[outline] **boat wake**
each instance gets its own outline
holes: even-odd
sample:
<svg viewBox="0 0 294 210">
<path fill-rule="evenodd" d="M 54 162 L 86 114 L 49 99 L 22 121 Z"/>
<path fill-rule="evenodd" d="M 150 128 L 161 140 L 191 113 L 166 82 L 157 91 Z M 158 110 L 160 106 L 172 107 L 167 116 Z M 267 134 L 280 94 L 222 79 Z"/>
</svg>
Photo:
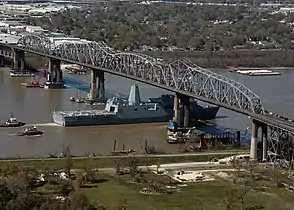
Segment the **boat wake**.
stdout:
<svg viewBox="0 0 294 210">
<path fill-rule="evenodd" d="M 32 137 L 39 137 L 45 135 L 44 132 L 43 134 L 33 135 L 22 135 L 22 136 L 27 138 Z M 19 136 L 19 133 L 11 133 L 13 134 L 8 134 L 8 136 Z"/>
<path fill-rule="evenodd" d="M 38 124 L 29 124 L 26 126 L 31 126 L 46 127 L 51 127 L 60 126 L 58 124 L 52 123 L 40 123 Z"/>
</svg>

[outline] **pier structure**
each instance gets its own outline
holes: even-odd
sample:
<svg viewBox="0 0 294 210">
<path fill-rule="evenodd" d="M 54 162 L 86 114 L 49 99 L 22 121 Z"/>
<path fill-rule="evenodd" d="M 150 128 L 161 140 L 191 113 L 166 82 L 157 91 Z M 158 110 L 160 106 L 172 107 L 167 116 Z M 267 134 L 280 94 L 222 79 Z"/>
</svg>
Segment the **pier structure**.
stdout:
<svg viewBox="0 0 294 210">
<path fill-rule="evenodd" d="M 267 148 L 268 139 L 267 132 L 268 132 L 267 128 L 267 124 L 260 122 L 256 120 L 252 119 L 252 127 L 251 140 L 250 155 L 251 159 L 255 160 L 260 159 L 263 161 L 265 161 L 267 160 L 268 146 Z M 258 148 L 257 147 L 258 139 L 261 139 L 261 150 L 259 158 L 257 152 Z M 258 138 L 258 133 L 259 127 L 261 130 L 261 138 Z"/>
<path fill-rule="evenodd" d="M 91 71 L 90 78 L 90 91 L 89 100 L 96 102 L 105 102 L 105 83 L 104 72 L 102 71 L 92 69 Z"/>
<path fill-rule="evenodd" d="M 63 79 L 63 75 L 62 71 L 60 67 L 60 60 L 51 58 L 50 57 L 48 65 L 48 69 L 45 73 L 46 77 L 46 81 L 44 85 L 44 88 L 49 89 L 54 89 L 63 88 L 64 86 Z"/>
<path fill-rule="evenodd" d="M 25 69 L 25 55 L 24 51 L 16 49 L 13 50 L 12 62 L 13 60 L 12 65 L 13 70 L 20 71 L 24 71 Z"/>
<path fill-rule="evenodd" d="M 174 97 L 174 114 L 173 119 L 179 126 L 188 127 L 190 124 L 190 97 L 177 93 L 176 93 Z"/>
</svg>

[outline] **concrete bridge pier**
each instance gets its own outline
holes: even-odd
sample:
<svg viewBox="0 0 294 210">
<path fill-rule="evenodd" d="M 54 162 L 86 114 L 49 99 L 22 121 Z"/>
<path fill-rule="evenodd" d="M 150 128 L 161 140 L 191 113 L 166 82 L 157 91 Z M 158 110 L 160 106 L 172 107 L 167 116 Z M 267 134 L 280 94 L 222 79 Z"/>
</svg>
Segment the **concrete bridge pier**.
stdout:
<svg viewBox="0 0 294 210">
<path fill-rule="evenodd" d="M 26 70 L 25 69 L 25 56 L 24 51 L 18 50 L 14 50 L 13 57 L 13 70 L 22 71 Z"/>
<path fill-rule="evenodd" d="M 261 128 L 262 128 L 262 161 L 267 161 L 267 125 L 265 124 L 263 124 Z"/>
<path fill-rule="evenodd" d="M 251 141 L 250 154 L 250 158 L 254 160 L 257 160 L 257 145 L 258 129 L 258 123 L 257 121 L 253 119 L 252 122 L 252 126 Z"/>
<path fill-rule="evenodd" d="M 188 127 L 190 124 L 190 99 L 189 97 L 182 94 L 176 93 L 174 99 L 174 113 L 173 120 L 180 126 Z"/>
<path fill-rule="evenodd" d="M 252 125 L 251 142 L 250 155 L 251 159 L 255 160 L 260 159 L 263 161 L 266 161 L 267 159 L 267 124 L 258 121 L 253 119 L 252 121 Z M 258 139 L 258 133 L 259 127 L 261 130 L 261 143 L 260 141 L 261 149 L 259 155 L 258 154 L 258 149 L 257 145 Z"/>
<path fill-rule="evenodd" d="M 105 102 L 105 81 L 104 72 L 102 71 L 97 71 L 98 81 L 98 97 L 97 95 L 98 102 Z"/>
<path fill-rule="evenodd" d="M 44 85 L 44 88 L 47 89 L 55 89 L 64 88 L 63 77 L 63 75 L 60 66 L 60 60 L 51 58 L 49 61 L 48 66 L 48 70 L 46 73 L 46 81 Z"/>
<path fill-rule="evenodd" d="M 183 106 L 184 114 L 183 118 L 184 124 L 183 122 L 184 127 L 189 127 L 190 125 L 190 98 L 187 96 L 182 95 L 184 96 L 181 98 Z"/>
<path fill-rule="evenodd" d="M 0 58 L 0 67 L 4 67 L 5 65 L 5 59 L 2 55 Z"/>
<path fill-rule="evenodd" d="M 100 102 L 105 102 L 105 83 L 104 72 L 102 71 L 96 70 L 92 69 L 94 70 L 91 70 L 90 81 L 90 94 L 89 98 L 91 101 Z M 97 85 L 97 79 L 98 81 L 98 88 Z"/>
<path fill-rule="evenodd" d="M 181 123 L 179 122 L 180 116 L 180 106 L 179 99 L 179 95 L 176 93 L 174 97 L 174 101 L 173 114 L 173 121 L 177 123 L 177 124 Z"/>
<path fill-rule="evenodd" d="M 95 101 L 96 97 L 97 83 L 96 84 L 97 80 L 96 70 L 95 72 L 95 70 L 91 70 L 90 77 L 90 91 L 89 98 L 91 101 Z"/>
</svg>

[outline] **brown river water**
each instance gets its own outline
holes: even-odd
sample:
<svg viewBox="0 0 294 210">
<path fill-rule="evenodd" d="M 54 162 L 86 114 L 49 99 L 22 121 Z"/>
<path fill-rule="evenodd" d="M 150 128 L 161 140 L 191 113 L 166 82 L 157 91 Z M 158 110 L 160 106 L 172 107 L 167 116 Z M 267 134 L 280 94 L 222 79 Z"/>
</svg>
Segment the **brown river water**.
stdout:
<svg viewBox="0 0 294 210">
<path fill-rule="evenodd" d="M 25 137 L 15 136 L 14 134 L 23 128 L 0 128 L 0 157 L 46 156 L 49 154 L 59 154 L 64 146 L 69 146 L 72 153 L 76 155 L 83 155 L 91 153 L 102 154 L 109 154 L 113 147 L 114 140 L 117 140 L 117 147 L 122 147 L 123 143 L 127 149 L 134 149 L 139 153 L 143 153 L 144 143 L 146 139 L 149 145 L 154 146 L 158 151 L 168 153 L 181 152 L 184 148 L 179 145 L 170 145 L 166 143 L 166 129 L 167 123 L 102 126 L 76 127 L 61 127 L 54 124 L 52 118 L 52 111 L 57 110 L 71 110 L 94 109 L 95 107 L 83 104 L 74 103 L 69 101 L 70 96 L 84 95 L 87 93 L 77 90 L 77 87 L 81 87 L 81 84 L 76 84 L 76 81 L 83 81 L 88 83 L 90 75 L 69 75 L 65 73 L 66 80 L 74 80 L 69 88 L 54 90 L 48 90 L 36 88 L 30 88 L 22 87 L 20 83 L 33 79 L 23 78 L 10 78 L 8 69 L 0 69 L 0 121 L 6 121 L 12 112 L 18 120 L 24 121 L 30 124 L 37 125 L 40 129 L 45 131 L 45 135 L 38 137 Z M 272 111 L 285 116 L 294 117 L 294 99 L 293 95 L 294 91 L 294 70 L 282 71 L 282 76 L 260 77 L 251 77 L 239 75 L 225 71 L 218 72 L 239 81 L 249 87 L 261 97 L 265 108 Z M 250 121 L 247 117 L 222 109 L 220 109 L 217 119 L 210 122 L 216 126 L 203 127 L 203 129 L 221 129 L 240 130 L 244 132 L 248 138 L 249 133 L 246 132 L 246 128 L 250 127 Z M 128 94 L 130 87 L 134 82 L 125 78 L 121 78 L 111 75 L 106 75 L 106 88 L 108 96 Z M 146 100 L 150 97 L 157 97 L 166 92 L 160 89 L 139 83 L 140 89 L 141 97 Z"/>
</svg>

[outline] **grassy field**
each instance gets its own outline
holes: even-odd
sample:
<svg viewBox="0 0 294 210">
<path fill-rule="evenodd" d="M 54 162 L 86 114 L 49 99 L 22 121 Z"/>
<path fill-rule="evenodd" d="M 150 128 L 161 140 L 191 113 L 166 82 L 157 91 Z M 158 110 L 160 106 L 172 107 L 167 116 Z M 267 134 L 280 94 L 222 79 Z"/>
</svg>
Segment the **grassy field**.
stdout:
<svg viewBox="0 0 294 210">
<path fill-rule="evenodd" d="M 225 201 L 229 198 L 230 190 L 235 187 L 232 183 L 222 180 L 211 181 L 189 184 L 185 187 L 178 187 L 171 194 L 157 195 L 148 195 L 140 194 L 139 192 L 142 188 L 142 184 L 134 183 L 119 177 L 111 177 L 108 181 L 101 183 L 95 188 L 86 188 L 84 189 L 88 197 L 93 201 L 97 201 L 108 209 L 117 209 L 126 199 L 127 209 L 154 210 L 172 209 L 197 210 L 203 209 L 212 210 L 226 210 Z M 267 209 L 271 210 L 284 209 L 291 209 L 294 204 L 293 196 L 292 193 L 285 190 L 276 188 L 277 189 L 268 189 L 265 191 L 256 191 L 258 192 L 250 191 L 245 197 L 245 202 L 244 209 Z M 240 201 L 235 201 L 235 209 L 239 209 Z M 261 208 L 251 208 L 255 206 Z"/>
<path fill-rule="evenodd" d="M 119 163 L 123 165 L 127 164 L 129 160 L 129 156 L 124 156 L 120 157 L 112 157 L 80 158 L 69 158 L 71 159 L 63 158 L 51 158 L 39 159 L 33 160 L 35 159 L 24 160 L 18 159 L 20 160 L 13 160 L 9 161 L 5 160 L 0 161 L 0 167 L 11 163 L 20 165 L 24 166 L 33 167 L 40 169 L 60 169 L 64 168 L 68 161 L 72 162 L 73 166 L 72 168 L 77 168 L 75 169 L 86 167 L 84 166 L 89 166 L 97 168 L 102 168 L 115 167 Z M 135 157 L 139 165 L 156 164 L 172 163 L 189 162 L 194 162 L 209 161 L 215 158 L 222 158 L 230 155 L 207 155 L 203 154 L 198 156 L 181 156 L 151 157 L 145 156 Z M 232 151 L 232 156 L 234 153 Z"/>
</svg>

